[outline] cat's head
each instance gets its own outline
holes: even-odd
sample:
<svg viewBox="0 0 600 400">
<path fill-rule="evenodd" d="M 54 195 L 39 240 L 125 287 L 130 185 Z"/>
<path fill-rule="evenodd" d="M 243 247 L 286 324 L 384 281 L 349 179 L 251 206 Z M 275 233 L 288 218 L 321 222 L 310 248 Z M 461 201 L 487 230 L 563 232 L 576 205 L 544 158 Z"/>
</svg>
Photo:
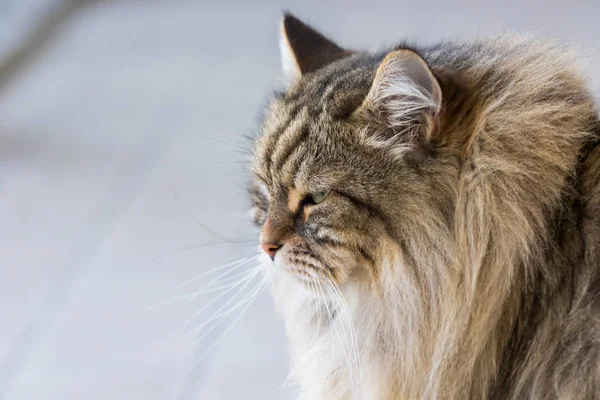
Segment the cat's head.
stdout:
<svg viewBox="0 0 600 400">
<path fill-rule="evenodd" d="M 251 194 L 255 223 L 260 229 L 259 242 L 263 252 L 272 259 L 275 267 L 296 275 L 301 280 L 330 278 L 341 284 L 358 269 L 378 275 L 381 262 L 386 256 L 385 242 L 401 246 L 406 236 L 418 235 L 418 226 L 425 224 L 434 227 L 448 201 L 444 180 L 440 176 L 446 167 L 437 155 L 434 143 L 439 134 L 442 117 L 442 90 L 437 78 L 423 58 L 414 49 L 403 47 L 377 55 L 344 50 L 291 15 L 286 15 L 282 22 L 281 53 L 287 88 L 273 97 L 267 109 L 253 150 Z"/>
</svg>

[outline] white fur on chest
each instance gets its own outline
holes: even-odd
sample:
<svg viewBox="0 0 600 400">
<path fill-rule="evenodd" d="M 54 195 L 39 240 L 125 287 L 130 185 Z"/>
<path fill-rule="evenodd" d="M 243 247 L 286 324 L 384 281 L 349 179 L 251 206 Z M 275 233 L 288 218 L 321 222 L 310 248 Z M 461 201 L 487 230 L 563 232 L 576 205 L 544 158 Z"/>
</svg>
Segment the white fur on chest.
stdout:
<svg viewBox="0 0 600 400">
<path fill-rule="evenodd" d="M 278 312 L 284 319 L 291 350 L 291 367 L 289 380 L 302 386 L 300 399 L 305 400 L 329 399 L 334 400 L 359 399 L 370 399 L 364 378 L 364 365 L 366 358 L 361 347 L 361 339 L 356 330 L 356 317 L 361 314 L 360 289 L 350 283 L 340 289 L 324 283 L 318 284 L 305 284 L 292 275 L 274 266 L 269 260 L 265 260 L 264 265 L 272 295 Z"/>
</svg>

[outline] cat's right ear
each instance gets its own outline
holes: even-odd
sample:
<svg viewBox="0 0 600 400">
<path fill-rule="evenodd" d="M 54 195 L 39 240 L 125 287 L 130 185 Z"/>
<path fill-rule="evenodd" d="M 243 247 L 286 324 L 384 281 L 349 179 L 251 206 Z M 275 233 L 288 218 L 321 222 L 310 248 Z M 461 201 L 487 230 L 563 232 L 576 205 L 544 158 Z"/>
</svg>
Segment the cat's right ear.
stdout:
<svg viewBox="0 0 600 400">
<path fill-rule="evenodd" d="M 343 58 L 352 53 L 343 49 L 320 33 L 289 13 L 285 13 L 281 26 L 280 46 L 281 58 L 285 84 L 289 86 L 298 81 L 303 75 L 317 70 L 336 60 Z"/>
<path fill-rule="evenodd" d="M 368 132 L 368 139 L 373 143 L 384 145 L 389 145 L 400 151 L 423 148 L 437 135 L 442 111 L 442 90 L 436 77 L 424 59 L 411 49 L 399 49 L 388 53 L 381 63 L 376 73 L 370 90 L 358 112 L 363 115 L 370 121 L 376 120 L 383 128 L 380 132 Z"/>
</svg>

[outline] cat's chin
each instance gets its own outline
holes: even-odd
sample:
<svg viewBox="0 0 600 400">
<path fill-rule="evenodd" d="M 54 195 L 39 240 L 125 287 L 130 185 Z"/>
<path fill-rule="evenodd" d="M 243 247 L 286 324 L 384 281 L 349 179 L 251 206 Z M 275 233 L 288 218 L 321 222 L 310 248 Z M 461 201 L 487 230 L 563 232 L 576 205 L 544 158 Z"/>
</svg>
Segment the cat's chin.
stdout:
<svg viewBox="0 0 600 400">
<path fill-rule="evenodd" d="M 329 300 L 331 296 L 325 287 L 325 281 L 316 275 L 306 273 L 293 266 L 287 265 L 277 261 L 277 258 L 274 263 L 269 257 L 260 255 L 260 260 L 263 271 L 267 280 L 270 291 L 275 303 L 277 311 L 287 320 L 296 320 L 307 322 L 312 319 L 311 310 L 317 311 L 315 307 L 324 305 L 324 301 Z"/>
<path fill-rule="evenodd" d="M 359 273 L 360 269 L 356 269 L 350 274 L 346 276 L 344 281 L 339 283 L 318 276 L 308 278 L 287 267 L 282 267 L 267 257 L 261 257 L 261 262 L 268 282 L 268 286 L 277 311 L 284 319 L 288 328 L 288 332 L 293 336 L 298 334 L 302 335 L 328 325 L 336 317 L 338 312 L 344 307 L 348 307 L 347 312 L 353 313 L 357 306 L 360 295 L 363 280 L 367 274 Z"/>
</svg>

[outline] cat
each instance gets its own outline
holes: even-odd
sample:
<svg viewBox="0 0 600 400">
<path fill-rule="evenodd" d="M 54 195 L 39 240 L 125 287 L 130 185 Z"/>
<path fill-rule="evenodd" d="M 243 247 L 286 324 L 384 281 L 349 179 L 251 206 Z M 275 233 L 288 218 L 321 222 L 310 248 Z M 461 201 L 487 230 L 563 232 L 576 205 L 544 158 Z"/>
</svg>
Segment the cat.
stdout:
<svg viewBox="0 0 600 400">
<path fill-rule="evenodd" d="M 593 96 L 568 49 L 523 35 L 511 35 L 461 44 L 447 42 L 423 48 L 404 43 L 376 54 L 342 48 L 289 13 L 282 21 L 281 50 L 286 88 L 272 95 L 253 146 L 249 194 L 260 243 L 261 260 L 277 307 L 284 320 L 291 347 L 291 378 L 298 383 L 302 400 L 331 399 L 600 399 L 600 122 Z"/>
</svg>

